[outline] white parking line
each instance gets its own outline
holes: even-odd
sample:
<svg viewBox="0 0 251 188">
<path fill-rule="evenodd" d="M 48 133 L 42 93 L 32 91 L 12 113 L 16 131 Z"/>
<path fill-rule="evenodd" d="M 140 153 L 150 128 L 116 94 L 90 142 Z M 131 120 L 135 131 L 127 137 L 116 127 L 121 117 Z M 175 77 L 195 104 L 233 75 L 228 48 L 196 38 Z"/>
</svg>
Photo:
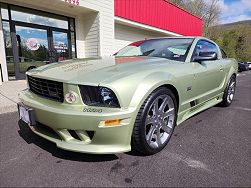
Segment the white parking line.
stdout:
<svg viewBox="0 0 251 188">
<path fill-rule="evenodd" d="M 240 107 L 231 107 L 234 109 L 240 110 L 251 111 L 251 109 L 250 108 Z"/>
</svg>

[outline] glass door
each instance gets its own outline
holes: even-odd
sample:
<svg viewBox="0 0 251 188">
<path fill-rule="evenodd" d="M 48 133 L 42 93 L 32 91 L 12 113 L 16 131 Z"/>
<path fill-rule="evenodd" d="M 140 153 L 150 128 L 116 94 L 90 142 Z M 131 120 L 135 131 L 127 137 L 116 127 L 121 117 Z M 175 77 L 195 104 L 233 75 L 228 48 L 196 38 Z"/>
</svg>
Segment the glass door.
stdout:
<svg viewBox="0 0 251 188">
<path fill-rule="evenodd" d="M 52 34 L 52 45 L 50 53 L 50 62 L 53 62 L 62 61 L 70 58 L 69 50 L 68 37 L 68 33 L 66 32 L 61 31 L 57 31 L 53 30 L 51 34 Z"/>
<path fill-rule="evenodd" d="M 13 65 L 13 70 L 15 70 L 15 74 L 17 78 L 25 78 L 25 72 L 31 69 L 50 63 L 62 61 L 71 58 L 71 52 L 69 43 L 69 35 L 67 31 L 62 29 L 60 31 L 50 27 L 39 27 L 31 26 L 24 24 L 25 25 L 19 24 L 15 24 L 16 47 L 16 51 L 14 59 L 12 64 L 10 63 L 9 65 Z M 12 70 L 9 66 L 7 70 Z"/>
<path fill-rule="evenodd" d="M 46 64 L 49 62 L 49 58 L 48 54 L 49 50 L 48 35 L 48 31 L 45 29 L 33 28 L 24 26 L 16 25 L 15 27 L 17 43 L 19 73 L 23 74 L 27 71 L 33 68 L 35 68 Z"/>
</svg>

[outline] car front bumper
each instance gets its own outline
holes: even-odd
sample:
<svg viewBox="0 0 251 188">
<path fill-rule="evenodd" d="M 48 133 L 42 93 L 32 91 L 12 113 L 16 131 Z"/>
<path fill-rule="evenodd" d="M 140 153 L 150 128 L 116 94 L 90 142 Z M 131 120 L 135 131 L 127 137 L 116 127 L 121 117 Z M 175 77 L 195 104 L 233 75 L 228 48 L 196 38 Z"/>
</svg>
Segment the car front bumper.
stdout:
<svg viewBox="0 0 251 188">
<path fill-rule="evenodd" d="M 84 105 L 72 105 L 49 100 L 38 96 L 32 93 L 28 90 L 24 90 L 19 95 L 20 100 L 24 105 L 33 109 L 36 122 L 36 125 L 30 127 L 33 132 L 42 137 L 56 144 L 60 148 L 67 150 L 86 153 L 101 154 L 117 153 L 130 151 L 131 149 L 130 143 L 131 139 L 131 134 L 134 123 L 136 117 L 135 113 L 136 109 L 129 108 L 123 109 L 117 109 L 94 107 L 94 109 L 102 109 L 101 113 L 97 110 L 97 112 L 83 112 Z M 119 118 L 120 122 L 118 125 L 106 126 L 104 122 L 107 120 L 114 120 Z M 92 137 L 87 133 L 92 133 Z"/>
</svg>

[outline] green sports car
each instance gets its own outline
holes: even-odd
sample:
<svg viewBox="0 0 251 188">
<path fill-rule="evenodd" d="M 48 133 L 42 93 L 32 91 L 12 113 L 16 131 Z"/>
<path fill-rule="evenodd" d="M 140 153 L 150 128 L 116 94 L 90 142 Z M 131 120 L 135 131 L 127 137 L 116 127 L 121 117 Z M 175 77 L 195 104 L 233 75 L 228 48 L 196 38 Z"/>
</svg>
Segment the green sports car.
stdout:
<svg viewBox="0 0 251 188">
<path fill-rule="evenodd" d="M 46 62 L 38 61 L 25 57 L 19 57 L 19 69 L 21 73 L 25 73 L 25 72 L 40 66 L 46 65 Z M 10 76 L 14 76 L 15 74 L 14 57 L 12 56 L 7 56 L 6 58 L 8 74 Z"/>
<path fill-rule="evenodd" d="M 28 88 L 22 91 L 19 95 L 21 101 L 18 105 L 20 119 L 29 125 L 32 131 L 42 137 L 55 143 L 57 147 L 72 151 L 100 154 L 124 152 L 135 150 L 147 155 L 153 154 L 162 150 L 170 139 L 175 127 L 193 115 L 219 103 L 223 106 L 228 106 L 232 103 L 235 90 L 238 65 L 235 59 L 227 58 L 223 50 L 215 43 L 208 39 L 200 37 L 163 38 L 149 39 L 132 43 L 121 50 L 113 56 L 101 58 L 92 58 L 69 60 L 59 63 L 55 63 L 36 68 L 27 72 Z"/>
</svg>

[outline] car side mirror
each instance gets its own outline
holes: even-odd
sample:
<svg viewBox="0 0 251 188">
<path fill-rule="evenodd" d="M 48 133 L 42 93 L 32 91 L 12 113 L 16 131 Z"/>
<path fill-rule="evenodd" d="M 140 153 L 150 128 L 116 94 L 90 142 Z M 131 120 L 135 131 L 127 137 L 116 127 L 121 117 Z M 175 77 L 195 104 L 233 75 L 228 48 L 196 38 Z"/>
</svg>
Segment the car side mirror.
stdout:
<svg viewBox="0 0 251 188">
<path fill-rule="evenodd" d="M 217 53 L 215 52 L 200 52 L 199 55 L 194 57 L 193 60 L 194 62 L 198 62 L 200 63 L 202 61 L 212 60 L 216 60 L 217 58 Z"/>
</svg>

